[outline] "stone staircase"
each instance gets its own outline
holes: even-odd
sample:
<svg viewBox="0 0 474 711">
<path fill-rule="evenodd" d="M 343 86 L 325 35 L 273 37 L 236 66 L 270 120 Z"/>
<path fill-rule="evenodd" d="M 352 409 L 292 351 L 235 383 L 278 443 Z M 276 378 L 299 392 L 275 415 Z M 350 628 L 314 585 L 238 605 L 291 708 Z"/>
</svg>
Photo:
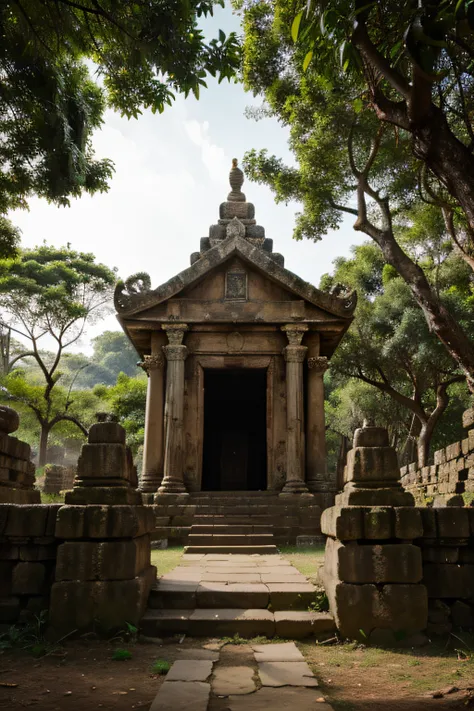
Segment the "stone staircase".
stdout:
<svg viewBox="0 0 474 711">
<path fill-rule="evenodd" d="M 242 517 L 231 515 L 223 516 L 199 515 L 195 517 L 196 523 L 192 525 L 185 550 L 186 554 L 276 554 L 277 550 L 272 530 L 268 525 L 242 523 Z"/>
<path fill-rule="evenodd" d="M 181 565 L 159 579 L 150 593 L 147 611 L 141 622 L 142 632 L 147 635 L 160 637 L 172 634 L 187 634 L 193 636 L 233 636 L 252 637 L 260 635 L 270 637 L 276 636 L 293 639 L 311 636 L 326 638 L 335 632 L 334 620 L 330 614 L 311 611 L 311 604 L 315 601 L 316 588 L 286 560 L 275 554 L 193 554 L 185 553 Z"/>
<path fill-rule="evenodd" d="M 220 525 L 228 525 L 231 521 L 233 526 L 252 526 L 252 531 L 246 529 L 245 534 L 227 531 L 225 535 L 267 534 L 273 533 L 275 545 L 295 544 L 298 536 L 308 536 L 319 538 L 323 542 L 320 530 L 321 510 L 333 504 L 334 495 L 330 493 L 288 497 L 279 497 L 276 491 L 231 491 L 227 492 L 196 492 L 189 495 L 184 502 L 178 495 L 175 502 L 168 501 L 153 505 L 156 521 L 156 527 L 153 539 L 167 539 L 171 545 L 182 544 L 197 545 L 197 539 L 188 540 L 190 535 L 217 535 L 222 532 L 214 528 Z M 212 534 L 202 529 L 190 529 L 195 526 L 214 526 Z M 219 543 L 214 540 L 214 545 L 228 545 Z M 260 545 L 268 545 L 261 540 Z M 210 543 L 209 539 L 205 540 L 206 545 Z"/>
</svg>

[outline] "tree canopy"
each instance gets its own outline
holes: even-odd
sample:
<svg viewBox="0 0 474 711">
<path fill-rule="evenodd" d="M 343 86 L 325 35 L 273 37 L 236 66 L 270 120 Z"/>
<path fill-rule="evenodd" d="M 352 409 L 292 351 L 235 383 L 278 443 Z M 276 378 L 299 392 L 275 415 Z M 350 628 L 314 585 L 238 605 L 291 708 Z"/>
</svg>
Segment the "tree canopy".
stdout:
<svg viewBox="0 0 474 711">
<path fill-rule="evenodd" d="M 223 4 L 224 0 L 158 0 L 127 2 L 108 0 L 21 0 L 6 0 L 0 4 L 0 29 L 2 41 L 0 56 L 0 134 L 0 257 L 13 253 L 18 244 L 18 232 L 7 218 L 8 210 L 27 207 L 29 197 L 34 194 L 60 205 L 67 205 L 71 197 L 106 190 L 113 168 L 111 160 L 95 160 L 91 138 L 92 132 L 100 126 L 106 104 L 129 117 L 137 117 L 143 107 L 162 112 L 178 93 L 193 93 L 197 98 L 208 74 L 222 79 L 232 77 L 239 63 L 238 43 L 234 34 L 227 36 L 220 30 L 218 37 L 208 40 L 198 25 L 200 18 L 212 15 L 214 6 Z M 93 81 L 89 70 L 92 66 L 99 81 Z"/>
<path fill-rule="evenodd" d="M 422 309 L 430 330 L 439 338 L 464 373 L 470 389 L 474 391 L 474 347 L 464 324 L 458 321 L 420 265 L 416 254 L 409 254 L 403 245 L 403 236 L 407 228 L 415 223 L 422 206 L 433 207 L 429 218 L 442 225 L 443 239 L 450 240 L 469 265 L 469 251 L 461 235 L 469 231 L 469 223 L 461 207 L 412 150 L 412 136 L 409 130 L 382 121 L 373 109 L 373 101 L 359 72 L 343 72 L 343 67 L 327 59 L 324 50 L 316 51 L 308 63 L 306 40 L 295 44 L 290 36 L 295 10 L 294 3 L 287 0 L 274 2 L 248 2 L 245 6 L 244 78 L 247 88 L 264 97 L 265 105 L 253 115 L 271 114 L 290 128 L 290 147 L 296 159 L 296 165 L 286 165 L 278 157 L 268 155 L 265 150 L 248 152 L 243 162 L 250 178 L 271 186 L 277 200 L 297 199 L 304 209 L 297 219 L 294 237 L 318 240 L 330 229 L 337 229 L 344 214 L 354 215 L 354 228 L 367 234 L 379 247 L 386 262 L 392 266 L 408 285 L 417 303 Z M 332 37 L 323 35 L 329 48 Z"/>
<path fill-rule="evenodd" d="M 0 309 L 3 328 L 17 334 L 25 346 L 21 357 L 35 359 L 41 381 L 20 387 L 15 372 L 9 377 L 6 386 L 9 397 L 24 403 L 33 411 L 41 426 L 40 465 L 44 464 L 49 433 L 58 422 L 65 420 L 71 421 L 84 430 L 84 426 L 73 412 L 73 380 L 69 385 L 68 389 L 59 396 L 58 383 L 62 377 L 61 362 L 65 352 L 83 335 L 86 325 L 104 314 L 112 306 L 111 295 L 116 273 L 104 265 L 96 263 L 94 255 L 75 251 L 68 248 L 59 248 L 44 245 L 30 250 L 24 250 L 17 259 L 0 260 Z M 45 342 L 55 350 L 44 351 L 40 348 Z"/>
</svg>

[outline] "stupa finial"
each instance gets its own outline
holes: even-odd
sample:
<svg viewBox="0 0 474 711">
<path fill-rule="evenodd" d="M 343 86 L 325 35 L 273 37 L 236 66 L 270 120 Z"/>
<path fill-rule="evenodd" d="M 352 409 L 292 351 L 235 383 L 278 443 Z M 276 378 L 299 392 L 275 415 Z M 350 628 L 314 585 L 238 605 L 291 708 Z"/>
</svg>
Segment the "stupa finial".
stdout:
<svg viewBox="0 0 474 711">
<path fill-rule="evenodd" d="M 240 191 L 244 181 L 244 175 L 242 171 L 238 166 L 238 162 L 237 158 L 232 158 L 232 167 L 229 174 L 229 182 L 231 187 L 231 191 L 227 197 L 228 202 L 245 202 L 246 198 L 244 194 Z"/>
</svg>

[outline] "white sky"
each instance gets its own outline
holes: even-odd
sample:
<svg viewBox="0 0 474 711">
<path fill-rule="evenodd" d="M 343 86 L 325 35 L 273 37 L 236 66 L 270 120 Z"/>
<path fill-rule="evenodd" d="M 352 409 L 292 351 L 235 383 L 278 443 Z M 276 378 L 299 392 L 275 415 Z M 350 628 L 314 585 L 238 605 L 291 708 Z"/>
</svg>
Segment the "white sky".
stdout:
<svg viewBox="0 0 474 711">
<path fill-rule="evenodd" d="M 208 89 L 202 91 L 200 100 L 180 98 L 160 116 L 147 111 L 137 120 L 129 120 L 107 110 L 103 127 L 93 138 L 97 157 L 108 157 L 115 162 L 115 173 L 107 194 L 73 200 L 70 208 L 58 208 L 36 198 L 30 199 L 30 211 L 15 211 L 10 217 L 22 229 L 22 246 L 31 247 L 44 241 L 59 246 L 69 242 L 74 249 L 94 253 L 98 261 L 117 268 L 119 277 L 124 278 L 138 271 L 148 271 L 154 288 L 189 266 L 189 254 L 199 250 L 200 237 L 208 235 L 209 225 L 217 222 L 219 205 L 229 192 L 228 177 L 232 157 L 241 158 L 246 150 L 264 148 L 291 163 L 292 157 L 287 146 L 288 131 L 271 118 L 257 122 L 244 116 L 245 107 L 262 103 L 245 92 L 240 84 L 218 83 L 209 78 Z M 265 227 L 267 237 L 274 239 L 274 250 L 284 254 L 286 267 L 316 286 L 322 274 L 331 270 L 332 261 L 339 255 L 348 255 L 350 246 L 364 240 L 351 229 L 352 219 L 347 219 L 340 230 L 328 233 L 320 243 L 293 241 L 292 235 L 297 204 L 275 205 L 270 189 L 246 181 L 243 188 L 248 200 L 255 204 L 257 223 Z M 215 16 L 205 27 L 211 36 L 220 28 L 227 32 L 239 29 L 238 19 L 228 9 L 216 8 Z M 89 329 L 78 350 L 89 351 L 89 339 L 107 329 L 117 330 L 119 326 L 113 315 Z"/>
</svg>

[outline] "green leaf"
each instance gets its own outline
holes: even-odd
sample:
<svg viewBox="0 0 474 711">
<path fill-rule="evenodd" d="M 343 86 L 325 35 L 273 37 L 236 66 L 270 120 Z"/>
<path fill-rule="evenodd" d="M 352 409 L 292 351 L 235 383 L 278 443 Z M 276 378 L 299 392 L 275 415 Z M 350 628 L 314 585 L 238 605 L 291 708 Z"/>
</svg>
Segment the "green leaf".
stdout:
<svg viewBox="0 0 474 711">
<path fill-rule="evenodd" d="M 303 10 L 301 10 L 295 17 L 292 24 L 291 29 L 291 36 L 295 44 L 298 38 L 299 30 L 303 14 Z"/>
<path fill-rule="evenodd" d="M 362 110 L 364 105 L 362 99 L 360 98 L 356 98 L 353 103 L 353 106 L 355 113 L 359 114 Z"/>
<path fill-rule="evenodd" d="M 311 51 L 308 51 L 304 59 L 303 64 L 303 70 L 305 73 L 310 63 L 313 56 L 313 50 L 309 50 Z"/>
</svg>

